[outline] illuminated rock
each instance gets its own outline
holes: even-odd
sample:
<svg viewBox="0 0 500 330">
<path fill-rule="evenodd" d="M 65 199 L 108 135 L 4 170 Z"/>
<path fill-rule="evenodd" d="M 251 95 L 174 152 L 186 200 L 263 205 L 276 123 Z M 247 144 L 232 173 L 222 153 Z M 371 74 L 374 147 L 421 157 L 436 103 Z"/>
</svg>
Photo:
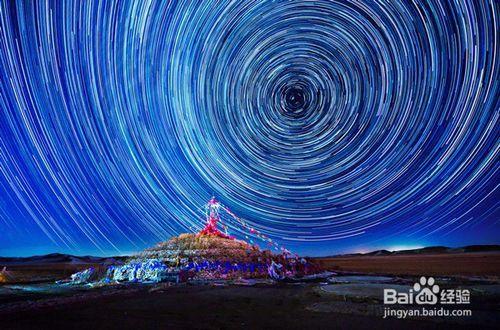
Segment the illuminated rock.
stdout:
<svg viewBox="0 0 500 330">
<path fill-rule="evenodd" d="M 1 272 L 0 270 L 0 283 L 8 283 L 9 281 L 9 277 L 7 273 L 6 267 L 5 266 Z"/>
<path fill-rule="evenodd" d="M 137 261 L 128 263 L 122 266 L 111 266 L 108 270 L 106 278 L 113 281 L 120 282 L 161 282 L 170 278 L 175 277 L 166 265 L 158 259 L 147 259 L 143 261 Z"/>
<path fill-rule="evenodd" d="M 269 277 L 275 280 L 280 280 L 284 279 L 284 270 L 282 265 L 273 261 L 272 261 L 268 268 L 268 273 Z"/>
<path fill-rule="evenodd" d="M 71 284 L 83 284 L 91 282 L 92 276 L 96 274 L 94 268 L 89 268 L 82 271 L 75 273 L 71 275 Z"/>
</svg>

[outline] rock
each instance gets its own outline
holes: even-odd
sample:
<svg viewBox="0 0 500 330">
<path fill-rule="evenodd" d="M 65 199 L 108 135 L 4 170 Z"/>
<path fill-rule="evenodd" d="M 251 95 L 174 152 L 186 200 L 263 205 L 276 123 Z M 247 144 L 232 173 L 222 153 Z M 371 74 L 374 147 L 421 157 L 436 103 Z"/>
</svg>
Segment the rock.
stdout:
<svg viewBox="0 0 500 330">
<path fill-rule="evenodd" d="M 70 283 L 73 284 L 85 284 L 90 282 L 92 277 L 93 276 L 95 272 L 94 268 L 89 268 L 82 271 L 72 274 L 70 278 Z"/>
<path fill-rule="evenodd" d="M 168 279 L 172 279 L 178 282 L 177 273 L 169 272 L 169 268 L 161 261 L 157 259 L 145 259 L 147 260 L 132 262 L 128 263 L 122 266 L 112 266 L 108 268 L 107 279 L 118 282 L 122 282 L 126 281 L 131 282 L 151 282 L 156 283 L 164 281 Z"/>
</svg>

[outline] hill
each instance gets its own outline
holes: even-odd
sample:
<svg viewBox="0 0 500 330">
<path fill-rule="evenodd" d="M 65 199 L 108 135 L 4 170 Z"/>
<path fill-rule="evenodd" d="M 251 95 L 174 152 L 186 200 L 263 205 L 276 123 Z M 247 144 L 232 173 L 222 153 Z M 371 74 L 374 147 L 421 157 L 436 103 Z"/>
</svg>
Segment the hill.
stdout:
<svg viewBox="0 0 500 330">
<path fill-rule="evenodd" d="M 387 250 L 376 250 L 371 252 L 365 253 L 340 254 L 336 255 L 332 255 L 318 258 L 333 258 L 340 257 L 373 256 L 380 256 L 403 255 L 446 254 L 466 253 L 481 252 L 500 252 L 500 245 L 470 245 L 468 246 L 454 248 L 443 246 L 433 246 L 416 249 L 404 250 L 391 251 Z"/>
</svg>

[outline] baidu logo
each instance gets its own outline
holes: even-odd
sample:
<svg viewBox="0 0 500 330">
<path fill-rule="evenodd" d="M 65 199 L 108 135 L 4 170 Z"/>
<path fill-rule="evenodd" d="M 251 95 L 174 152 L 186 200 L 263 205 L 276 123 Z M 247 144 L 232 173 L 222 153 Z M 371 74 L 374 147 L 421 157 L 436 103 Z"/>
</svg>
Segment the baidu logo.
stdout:
<svg viewBox="0 0 500 330">
<path fill-rule="evenodd" d="M 384 289 L 384 304 L 399 304 L 406 305 L 410 304 L 427 305 L 435 305 L 439 302 L 442 304 L 470 304 L 470 294 L 469 290 L 465 290 L 451 289 L 441 290 L 439 286 L 435 283 L 435 279 L 432 277 L 427 277 L 423 276 L 406 292 L 399 292 L 394 289 Z"/>
<path fill-rule="evenodd" d="M 433 305 L 437 303 L 438 299 L 437 295 L 440 290 L 439 286 L 435 284 L 434 285 L 435 281 L 433 277 L 425 278 L 427 277 L 421 277 L 419 282 L 414 284 L 413 289 L 417 294 L 414 301 L 418 304 L 428 304 Z"/>
<path fill-rule="evenodd" d="M 406 291 L 398 291 L 394 289 L 384 289 L 384 304 L 389 305 L 396 305 L 394 306 L 385 306 L 383 318 L 392 317 L 402 318 L 413 317 L 432 317 L 436 316 L 443 317 L 447 317 L 472 316 L 472 310 L 468 309 L 457 309 L 444 306 L 446 305 L 465 304 L 470 304 L 470 291 L 466 289 L 456 289 L 440 288 L 433 277 L 427 277 L 423 276 Z M 398 307 L 397 305 L 419 305 L 414 307 L 406 306 L 402 306 Z"/>
<path fill-rule="evenodd" d="M 415 303 L 421 305 L 425 304 L 432 305 L 436 304 L 438 301 L 438 294 L 440 290 L 439 286 L 435 282 L 434 277 L 427 277 L 422 276 L 419 281 L 415 283 L 411 289 L 407 292 L 399 292 L 393 289 L 384 289 L 384 304 L 411 304 Z"/>
</svg>

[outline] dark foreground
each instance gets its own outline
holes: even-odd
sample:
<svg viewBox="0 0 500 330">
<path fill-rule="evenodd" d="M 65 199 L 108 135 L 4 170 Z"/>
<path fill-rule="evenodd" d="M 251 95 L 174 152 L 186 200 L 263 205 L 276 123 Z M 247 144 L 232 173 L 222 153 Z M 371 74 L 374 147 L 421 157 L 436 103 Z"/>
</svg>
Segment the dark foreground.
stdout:
<svg viewBox="0 0 500 330">
<path fill-rule="evenodd" d="M 224 329 L 247 328 L 290 329 L 325 329 L 330 328 L 353 329 L 468 329 L 472 327 L 493 328 L 498 324 L 498 306 L 487 301 L 471 307 L 476 315 L 467 319 L 402 320 L 393 318 L 383 319 L 383 305 L 378 300 L 353 299 L 326 293 L 321 290 L 321 284 L 275 284 L 275 285 L 237 286 L 221 286 L 199 285 L 195 286 L 137 285 L 122 287 L 91 289 L 55 297 L 33 297 L 31 302 L 23 299 L 0 305 L 0 329 L 7 329 L 138 329 L 151 328 L 172 329 Z"/>
<path fill-rule="evenodd" d="M 0 284 L 0 329 L 163 329 L 337 329 L 496 329 L 500 321 L 500 253 L 468 253 L 397 256 L 373 256 L 325 258 L 319 261 L 323 267 L 338 272 L 329 278 L 320 279 L 313 283 L 272 283 L 267 282 L 235 284 L 225 283 L 200 284 L 112 285 L 94 288 L 87 285 L 73 286 L 54 285 L 55 280 L 66 278 L 73 272 L 92 266 L 99 266 L 94 259 L 84 260 L 41 260 L 17 261 L 7 265 L 6 281 Z M 390 287 L 406 293 L 422 275 L 435 277 L 441 289 L 470 289 L 470 304 L 448 306 L 453 309 L 470 309 L 473 315 L 465 317 L 432 317 L 399 319 L 394 316 L 384 318 L 383 290 Z"/>
</svg>

